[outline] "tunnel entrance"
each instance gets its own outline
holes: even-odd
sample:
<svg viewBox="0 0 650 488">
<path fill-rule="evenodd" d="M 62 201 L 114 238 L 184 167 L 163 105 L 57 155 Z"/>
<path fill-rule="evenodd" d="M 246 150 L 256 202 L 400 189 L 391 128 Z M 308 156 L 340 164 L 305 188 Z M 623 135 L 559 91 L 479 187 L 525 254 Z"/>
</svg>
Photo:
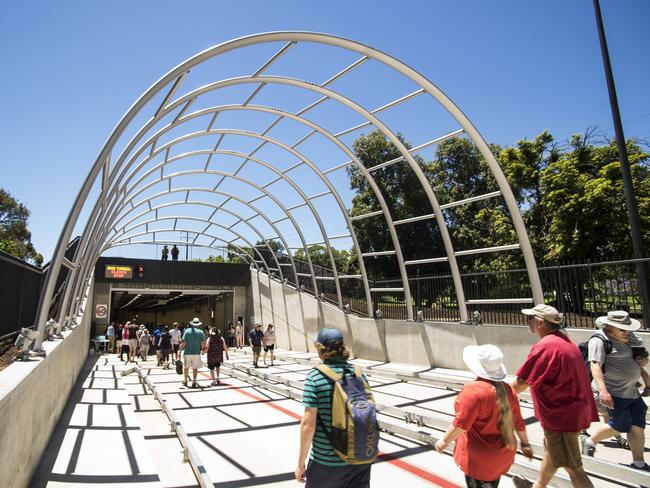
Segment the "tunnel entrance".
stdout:
<svg viewBox="0 0 650 488">
<path fill-rule="evenodd" d="M 240 319 L 246 327 L 249 314 L 251 269 L 248 265 L 240 264 L 148 260 L 100 257 L 95 267 L 93 295 L 94 319 L 94 335 L 103 335 L 110 322 L 124 323 L 130 321 L 149 326 L 163 325 L 186 324 L 197 316 L 205 326 L 217 326 L 223 333 L 230 322 L 234 324 Z"/>
<path fill-rule="evenodd" d="M 149 326 L 154 326 L 159 324 L 170 325 L 176 322 L 184 324 L 198 316 L 205 325 L 216 326 L 223 332 L 229 323 L 236 323 L 233 304 L 234 292 L 230 291 L 180 290 L 134 289 L 116 287 L 111 289 L 111 308 L 109 312 L 108 322 L 114 322 L 123 323 L 127 321 L 132 321 Z"/>
</svg>

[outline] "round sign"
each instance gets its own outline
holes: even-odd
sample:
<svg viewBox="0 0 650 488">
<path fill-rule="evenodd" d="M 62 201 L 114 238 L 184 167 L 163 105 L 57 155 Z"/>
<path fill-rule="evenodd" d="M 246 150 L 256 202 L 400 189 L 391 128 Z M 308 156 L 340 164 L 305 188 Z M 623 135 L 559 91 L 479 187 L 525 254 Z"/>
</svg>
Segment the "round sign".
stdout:
<svg viewBox="0 0 650 488">
<path fill-rule="evenodd" d="M 107 307 L 104 305 L 97 305 L 96 308 L 96 317 L 98 318 L 102 318 L 106 317 L 107 313 Z"/>
</svg>

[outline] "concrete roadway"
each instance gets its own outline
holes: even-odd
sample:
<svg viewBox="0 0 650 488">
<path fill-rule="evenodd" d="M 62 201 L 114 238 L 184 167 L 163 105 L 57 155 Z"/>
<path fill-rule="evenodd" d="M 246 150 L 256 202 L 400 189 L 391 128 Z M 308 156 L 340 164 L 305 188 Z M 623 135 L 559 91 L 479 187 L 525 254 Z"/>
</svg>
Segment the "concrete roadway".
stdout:
<svg viewBox="0 0 650 488">
<path fill-rule="evenodd" d="M 188 463 L 183 462 L 181 445 L 152 394 L 145 388 L 136 373 L 123 377 L 119 373 L 128 367 L 113 353 L 90 358 L 30 486 L 61 487 L 65 486 L 176 487 L 196 486 L 197 482 Z M 230 360 L 222 370 L 222 385 L 210 386 L 209 371 L 204 368 L 199 371 L 199 389 L 184 388 L 176 372 L 156 367 L 153 359 L 138 363 L 179 418 L 216 487 L 270 486 L 301 487 L 293 478 L 298 448 L 299 432 L 298 426 L 303 408 L 299 402 L 231 376 L 232 367 L 251 366 L 250 351 L 231 351 Z M 458 487 L 465 486 L 463 473 L 456 467 L 451 456 L 438 454 L 429 445 L 382 432 L 380 447 L 383 454 L 373 466 L 371 487 L 419 486 Z M 419 382 L 403 382 L 387 376 L 396 370 L 417 369 L 406 365 L 388 365 L 359 360 L 377 374 L 369 377 L 377 403 L 406 409 L 420 414 L 451 421 L 456 391 Z M 315 359 L 312 354 L 281 352 L 275 366 L 254 370 L 301 383 Z M 630 452 L 609 444 L 599 447 L 595 458 L 615 462 L 631 462 Z M 529 404 L 521 403 L 531 442 L 541 443 L 542 432 Z M 437 377 L 448 378 L 450 382 L 463 382 L 472 376 L 466 372 L 432 370 Z M 639 484 L 615 483 L 605 477 L 594 481 L 597 487 L 635 486 Z M 409 424 L 409 428 L 439 437 L 442 431 Z M 500 486 L 513 487 L 509 477 L 503 476 Z M 391 422 L 406 425 L 402 419 L 386 418 Z"/>
</svg>

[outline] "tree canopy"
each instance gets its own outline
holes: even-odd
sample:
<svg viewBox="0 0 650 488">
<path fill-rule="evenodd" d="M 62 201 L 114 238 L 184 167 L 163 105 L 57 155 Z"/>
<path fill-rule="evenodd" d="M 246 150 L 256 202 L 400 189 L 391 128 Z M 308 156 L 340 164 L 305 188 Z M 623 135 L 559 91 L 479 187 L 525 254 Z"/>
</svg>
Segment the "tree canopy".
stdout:
<svg viewBox="0 0 650 488">
<path fill-rule="evenodd" d="M 43 258 L 36 250 L 31 241 L 31 234 L 28 229 L 27 224 L 30 213 L 28 209 L 8 192 L 4 189 L 0 188 L 0 250 L 8 253 L 18 258 L 29 261 L 38 266 L 42 265 Z"/>
<path fill-rule="evenodd" d="M 491 146 L 513 190 L 528 230 L 538 264 L 562 261 L 622 259 L 631 257 L 631 240 L 617 150 L 614 140 L 597 143 L 591 133 L 574 135 L 563 148 L 546 130 L 532 140 L 520 140 L 512 147 Z M 460 137 L 441 142 L 432 161 L 416 159 L 432 186 L 441 205 L 499 190 L 484 159 L 469 139 Z M 448 208 L 443 214 L 457 251 L 517 243 L 509 213 L 500 197 Z M 413 172 L 405 161 L 376 170 L 373 174 L 394 220 L 430 214 L 432 209 Z M 432 219 L 397 227 L 405 259 L 418 259 L 445 255 L 437 223 Z M 650 154 L 630 140 L 628 149 L 642 229 L 646 244 L 650 246 Z M 357 138 L 353 148 L 366 169 L 401 156 L 397 148 L 377 131 Z M 354 221 L 360 246 L 364 252 L 394 249 L 383 216 Z M 460 259 L 461 269 L 465 271 L 505 269 L 522 266 L 520 253 L 505 252 L 482 254 Z M 348 168 L 351 188 L 356 191 L 351 210 L 353 216 L 380 210 L 378 199 L 358 168 Z M 373 278 L 397 276 L 394 255 L 366 264 Z M 437 271 L 442 265 L 426 265 L 425 271 Z"/>
</svg>

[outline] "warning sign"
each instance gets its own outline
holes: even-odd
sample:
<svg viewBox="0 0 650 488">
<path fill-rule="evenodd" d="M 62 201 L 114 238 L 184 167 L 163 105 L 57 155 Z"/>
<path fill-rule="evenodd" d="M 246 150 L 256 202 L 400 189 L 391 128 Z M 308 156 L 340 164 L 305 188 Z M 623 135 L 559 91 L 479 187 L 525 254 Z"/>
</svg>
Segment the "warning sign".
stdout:
<svg viewBox="0 0 650 488">
<path fill-rule="evenodd" d="M 102 319 L 107 317 L 107 305 L 103 304 L 97 304 L 95 308 L 95 318 Z"/>
</svg>

